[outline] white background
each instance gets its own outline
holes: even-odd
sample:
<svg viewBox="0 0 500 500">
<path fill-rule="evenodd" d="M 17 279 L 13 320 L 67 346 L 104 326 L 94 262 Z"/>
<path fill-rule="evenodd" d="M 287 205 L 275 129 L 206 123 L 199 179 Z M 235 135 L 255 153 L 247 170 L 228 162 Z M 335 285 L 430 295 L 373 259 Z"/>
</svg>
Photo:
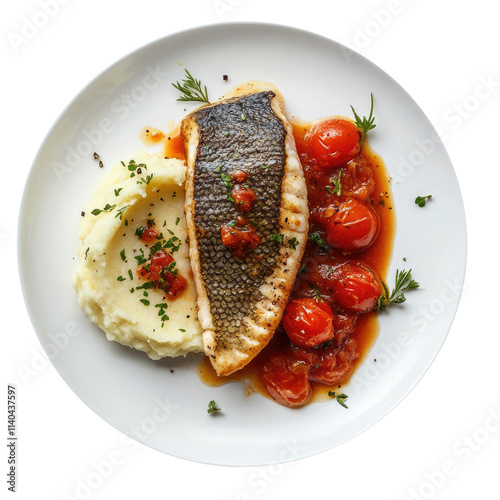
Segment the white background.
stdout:
<svg viewBox="0 0 500 500">
<path fill-rule="evenodd" d="M 500 380 L 498 310 L 498 202 L 499 164 L 497 151 L 500 109 L 500 85 L 498 13 L 490 0 L 461 3 L 451 0 L 382 0 L 282 2 L 267 0 L 132 1 L 128 0 L 21 0 L 1 7 L 2 97 L 2 161 L 0 245 L 2 268 L 1 306 L 2 337 L 8 341 L 2 352 L 4 402 L 9 382 L 17 386 L 18 446 L 17 499 L 117 498 L 292 499 L 312 498 L 321 494 L 340 498 L 403 499 L 435 498 L 439 499 L 500 498 L 498 475 L 500 460 Z M 409 92 L 434 124 L 445 132 L 445 143 L 460 182 L 466 210 L 468 229 L 468 262 L 465 287 L 455 322 L 437 359 L 415 389 L 396 409 L 363 434 L 335 449 L 310 458 L 275 466 L 248 468 L 220 467 L 188 462 L 122 440 L 121 434 L 88 409 L 40 354 L 41 348 L 26 311 L 19 283 L 16 256 L 17 219 L 24 183 L 35 155 L 46 133 L 70 100 L 96 75 L 132 50 L 175 31 L 210 23 L 234 21 L 265 21 L 300 27 L 329 37 L 366 56 L 396 80 Z M 6 491 L 7 451 L 4 447 L 1 490 Z M 28 378 L 20 373 L 28 366 L 35 372 Z M 2 417 L 6 435 L 7 413 L 4 403 Z M 41 26 L 27 31 L 26 25 L 35 21 Z"/>
</svg>

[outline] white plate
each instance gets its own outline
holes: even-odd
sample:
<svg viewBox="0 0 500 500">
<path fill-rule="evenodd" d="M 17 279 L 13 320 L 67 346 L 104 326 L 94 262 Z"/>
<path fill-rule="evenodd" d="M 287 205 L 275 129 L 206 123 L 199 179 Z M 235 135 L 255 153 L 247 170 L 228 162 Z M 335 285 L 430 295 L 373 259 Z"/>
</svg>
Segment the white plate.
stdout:
<svg viewBox="0 0 500 500">
<path fill-rule="evenodd" d="M 20 273 L 27 307 L 42 346 L 64 380 L 89 407 L 114 427 L 153 448 L 178 457 L 211 464 L 258 465 L 282 462 L 314 454 L 342 443 L 369 427 L 394 407 L 412 389 L 430 365 L 446 337 L 457 308 L 465 271 L 466 237 L 463 207 L 457 180 L 442 143 L 422 111 L 397 83 L 367 60 L 331 40 L 296 29 L 274 25 L 230 23 L 199 28 L 169 36 L 132 53 L 93 80 L 65 110 L 48 135 L 33 164 L 24 193 L 19 226 Z M 81 212 L 106 168 L 143 147 L 138 134 L 144 125 L 165 129 L 170 120 L 176 121 L 196 105 L 176 102 L 178 94 L 170 83 L 183 78 L 184 67 L 208 86 L 210 97 L 216 98 L 232 86 L 250 79 L 270 80 L 284 93 L 289 114 L 308 120 L 332 114 L 351 115 L 350 103 L 363 115 L 369 112 L 370 91 L 374 93 L 377 128 L 369 134 L 371 146 L 382 155 L 392 175 L 398 225 L 389 281 L 391 285 L 396 268 L 413 268 L 414 277 L 422 284 L 419 290 L 410 292 L 406 304 L 380 314 L 380 336 L 344 391 L 348 396 L 348 411 L 332 400 L 292 411 L 256 394 L 246 398 L 239 383 L 212 389 L 200 382 L 196 370 L 199 357 L 154 362 L 141 353 L 108 341 L 78 308 L 71 284 Z M 414 205 L 415 196 L 433 194 L 432 200 L 423 209 Z M 207 404 L 213 398 L 224 411 L 219 414 L 207 414 Z M 91 156 L 97 150 L 106 166 L 100 170 Z"/>
</svg>

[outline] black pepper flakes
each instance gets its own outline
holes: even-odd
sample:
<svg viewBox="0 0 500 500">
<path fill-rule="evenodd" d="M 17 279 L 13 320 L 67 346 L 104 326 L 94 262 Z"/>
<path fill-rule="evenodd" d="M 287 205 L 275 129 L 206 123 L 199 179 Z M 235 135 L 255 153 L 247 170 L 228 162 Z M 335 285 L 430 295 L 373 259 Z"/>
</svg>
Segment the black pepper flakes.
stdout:
<svg viewBox="0 0 500 500">
<path fill-rule="evenodd" d="M 228 81 L 228 75 L 224 74 L 223 77 L 223 81 Z"/>
<path fill-rule="evenodd" d="M 81 216 L 84 217 L 85 216 L 85 212 L 83 211 L 81 211 Z"/>
<path fill-rule="evenodd" d="M 93 158 L 95 159 L 99 159 L 100 157 L 98 153 L 96 152 L 93 153 Z"/>
</svg>

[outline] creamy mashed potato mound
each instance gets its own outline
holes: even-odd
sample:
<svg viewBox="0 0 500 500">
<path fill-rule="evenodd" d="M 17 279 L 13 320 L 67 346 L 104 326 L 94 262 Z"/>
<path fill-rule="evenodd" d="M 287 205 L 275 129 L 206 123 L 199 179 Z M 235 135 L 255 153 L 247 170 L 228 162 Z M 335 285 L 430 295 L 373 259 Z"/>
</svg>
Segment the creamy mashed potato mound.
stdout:
<svg viewBox="0 0 500 500">
<path fill-rule="evenodd" d="M 160 154 L 151 155 L 140 150 L 133 158 L 134 164 L 128 160 L 113 167 L 102 179 L 84 212 L 79 235 L 81 242 L 78 253 L 79 262 L 74 274 L 73 285 L 77 293 L 79 306 L 87 313 L 91 320 L 105 332 L 108 339 L 145 352 L 152 359 L 185 355 L 190 352 L 203 352 L 202 331 L 197 317 L 196 294 L 189 259 L 186 223 L 184 213 L 184 197 L 185 163 L 176 159 L 166 159 Z M 187 289 L 174 300 L 165 299 L 165 292 L 156 288 L 139 288 L 147 281 L 137 276 L 138 265 L 150 256 L 150 247 L 160 241 L 175 260 L 178 271 L 187 281 Z M 143 242 L 135 231 L 146 226 L 152 220 L 162 236 L 150 243 Z M 146 166 L 138 168 L 139 163 Z"/>
</svg>

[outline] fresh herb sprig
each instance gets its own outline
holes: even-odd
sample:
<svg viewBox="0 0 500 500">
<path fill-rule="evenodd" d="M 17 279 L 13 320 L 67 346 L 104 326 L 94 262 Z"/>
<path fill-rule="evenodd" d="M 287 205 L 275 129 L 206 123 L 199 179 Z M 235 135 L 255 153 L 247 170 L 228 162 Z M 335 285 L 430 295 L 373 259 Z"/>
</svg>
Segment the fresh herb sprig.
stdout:
<svg viewBox="0 0 500 500">
<path fill-rule="evenodd" d="M 335 391 L 329 391 L 328 394 L 331 397 L 335 397 L 338 403 L 345 408 L 349 408 L 348 407 L 345 403 L 345 401 L 348 397 L 348 396 L 344 394 L 336 395 Z"/>
<path fill-rule="evenodd" d="M 222 411 L 221 409 L 217 407 L 215 402 L 216 401 L 212 400 L 208 403 L 208 406 L 207 413 L 211 413 L 215 412 Z"/>
<path fill-rule="evenodd" d="M 371 104 L 370 113 L 368 118 L 364 117 L 362 118 L 357 114 L 352 105 L 351 106 L 355 119 L 355 123 L 357 127 L 361 130 L 361 134 L 359 144 L 361 145 L 368 131 L 373 130 L 376 126 L 374 122 L 375 118 L 373 115 L 373 95 L 371 92 Z"/>
<path fill-rule="evenodd" d="M 382 311 L 392 304 L 400 304 L 406 301 L 405 292 L 419 287 L 419 283 L 411 278 L 412 270 L 396 270 L 395 286 L 392 292 L 390 292 L 388 286 L 382 281 L 384 292 L 378 299 L 378 310 Z"/>
<path fill-rule="evenodd" d="M 337 179 L 333 180 L 334 179 L 330 179 L 330 184 L 334 187 L 332 188 L 331 188 L 327 186 L 325 189 L 329 194 L 335 194 L 339 197 L 342 193 L 342 187 L 341 180 L 342 170 L 340 170 L 338 174 L 338 175 Z"/>
<path fill-rule="evenodd" d="M 185 70 L 186 78 L 182 80 L 182 84 L 178 82 L 171 84 L 182 94 L 176 101 L 181 101 L 202 102 L 210 104 L 208 96 L 208 92 L 206 86 L 202 86 L 201 81 L 194 78 L 186 68 Z"/>
<path fill-rule="evenodd" d="M 424 207 L 426 203 L 426 201 L 431 199 L 432 197 L 432 195 L 428 195 L 426 196 L 417 196 L 417 198 L 415 200 L 415 204 L 416 204 L 420 207 Z"/>
</svg>

